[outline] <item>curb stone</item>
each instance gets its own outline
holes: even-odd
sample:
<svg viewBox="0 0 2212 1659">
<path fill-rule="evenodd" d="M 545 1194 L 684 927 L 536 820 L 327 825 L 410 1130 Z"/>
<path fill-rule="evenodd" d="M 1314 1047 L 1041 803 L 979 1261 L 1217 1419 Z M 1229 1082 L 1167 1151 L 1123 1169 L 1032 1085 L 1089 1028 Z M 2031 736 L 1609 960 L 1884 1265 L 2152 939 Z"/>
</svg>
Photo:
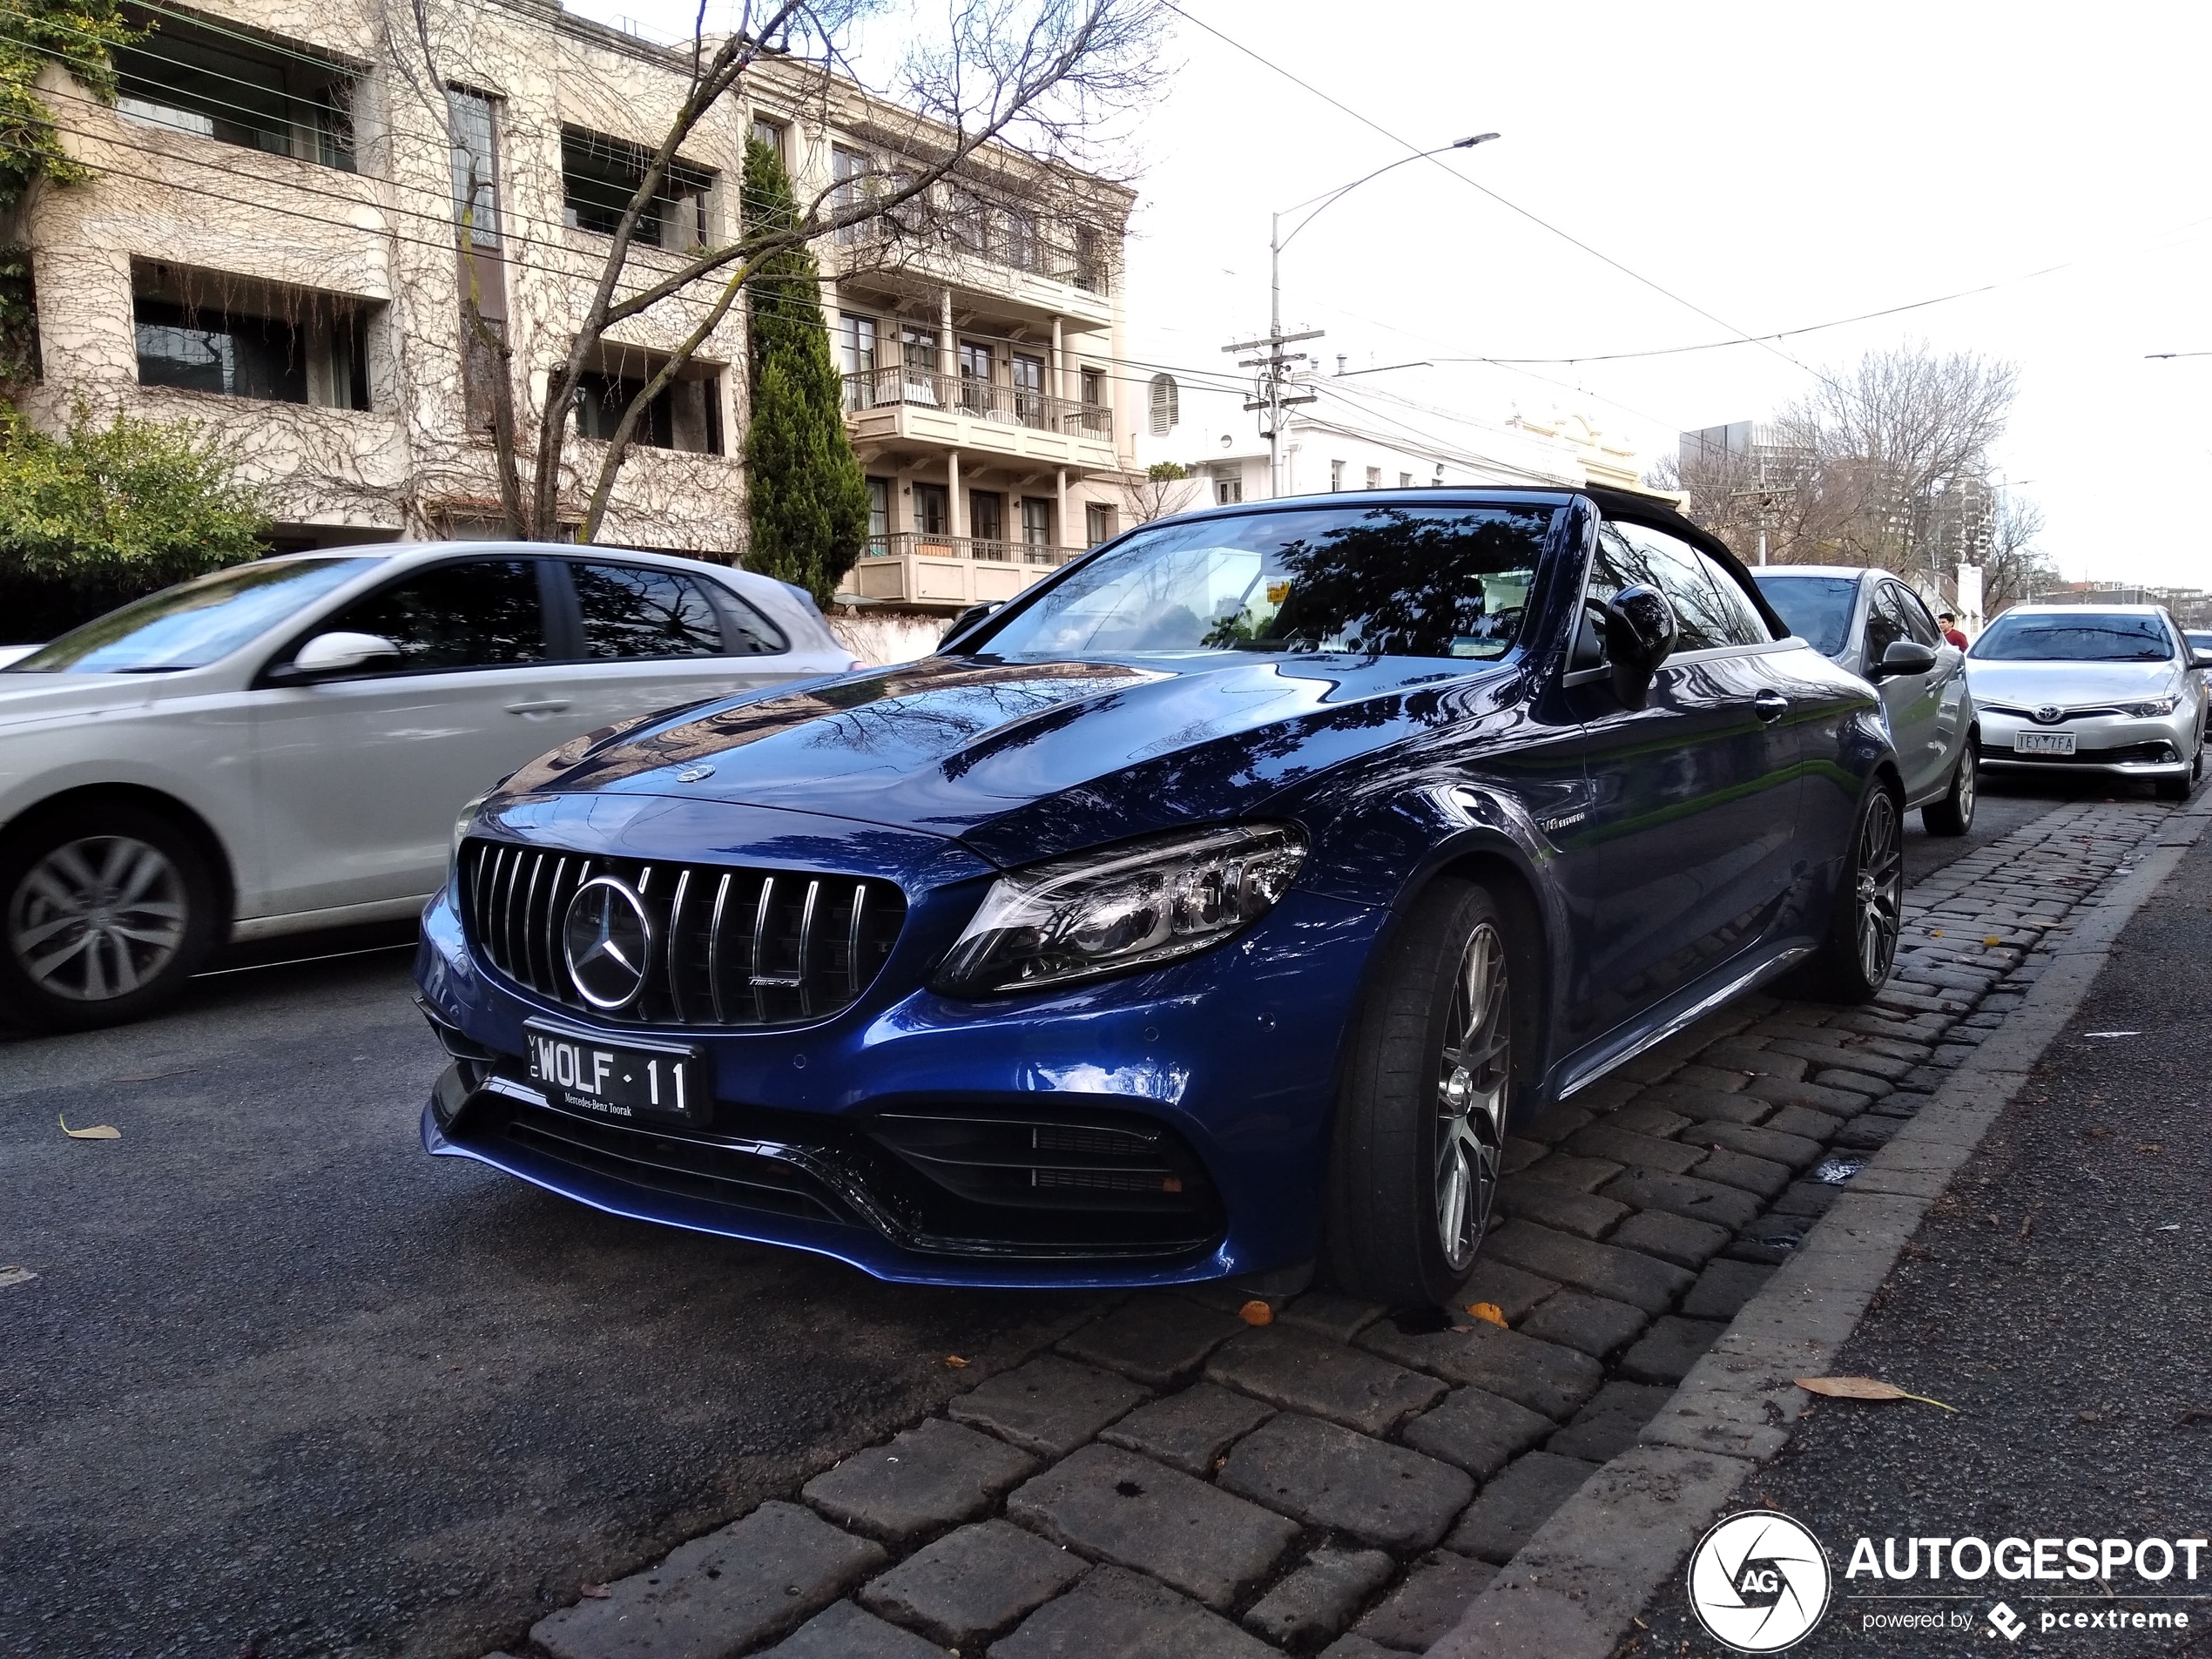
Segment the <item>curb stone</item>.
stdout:
<svg viewBox="0 0 2212 1659">
<path fill-rule="evenodd" d="M 1998 983 L 2032 982 L 2004 1024 L 2004 1042 L 1976 1047 L 1852 1179 L 1770 1282 L 1750 1298 L 1642 1434 L 1642 1444 L 1608 1462 L 1545 1522 L 1467 1608 L 1456 1628 L 1428 1650 L 1431 1659 L 1499 1659 L 1538 1651 L 1550 1659 L 1606 1659 L 1635 1629 L 1635 1617 L 1710 1526 L 1745 1476 L 1781 1451 L 1804 1405 L 1791 1379 L 1826 1370 L 1923 1218 L 2080 1005 L 2128 921 L 2168 880 L 2212 819 L 2212 792 L 2169 814 L 2105 892 L 2085 895 L 2047 942 L 2047 961 L 2038 969 L 2026 963 Z"/>
</svg>

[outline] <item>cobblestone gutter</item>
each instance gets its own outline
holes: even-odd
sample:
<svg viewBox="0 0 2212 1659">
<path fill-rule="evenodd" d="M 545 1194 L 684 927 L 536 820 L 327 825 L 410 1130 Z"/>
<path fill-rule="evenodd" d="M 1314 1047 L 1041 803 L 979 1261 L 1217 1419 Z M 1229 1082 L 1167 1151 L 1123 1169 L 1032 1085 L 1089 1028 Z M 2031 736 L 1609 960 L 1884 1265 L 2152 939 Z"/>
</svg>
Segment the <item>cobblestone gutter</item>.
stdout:
<svg viewBox="0 0 2212 1659">
<path fill-rule="evenodd" d="M 533 1627 L 531 1648 L 555 1659 L 775 1655 L 789 1659 L 1152 1655 L 1245 1659 L 1278 1651 L 1359 1659 L 1427 1649 L 1600 1466 L 1714 1433 L 1683 1383 L 1865 1165 L 2020 1004 L 2083 903 L 2129 863 L 2169 809 L 2104 804 L 2063 807 L 1914 887 L 1894 980 L 1876 1005 L 1851 1010 L 1755 995 L 1720 1013 L 1528 1124 L 1510 1143 L 1501 1215 L 1464 1300 L 1497 1305 L 1506 1329 L 1455 1310 L 1392 1312 L 1321 1291 L 1271 1302 L 1275 1322 L 1256 1329 L 1237 1316 L 1246 1293 L 1223 1285 L 1127 1298 L 902 1433 Z M 1769 1416 L 1728 1426 L 1731 1451 L 1784 1431 Z"/>
</svg>

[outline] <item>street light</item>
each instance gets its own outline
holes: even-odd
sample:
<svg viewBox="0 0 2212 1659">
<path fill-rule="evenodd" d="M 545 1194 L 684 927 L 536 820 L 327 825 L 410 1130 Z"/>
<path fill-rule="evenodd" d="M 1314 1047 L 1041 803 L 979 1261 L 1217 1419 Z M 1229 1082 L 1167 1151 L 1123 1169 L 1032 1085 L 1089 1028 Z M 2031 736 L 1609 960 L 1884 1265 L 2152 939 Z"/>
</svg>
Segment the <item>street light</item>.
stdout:
<svg viewBox="0 0 2212 1659">
<path fill-rule="evenodd" d="M 1271 214 L 1271 333 L 1264 341 L 1238 343 L 1224 348 L 1231 353 L 1265 346 L 1269 352 L 1261 363 L 1268 373 L 1265 408 L 1269 410 L 1271 462 L 1271 496 L 1282 494 L 1279 456 L 1283 383 L 1287 362 L 1281 347 L 1293 339 L 1311 336 L 1285 337 L 1281 331 L 1279 256 L 1284 247 L 1329 206 L 1349 192 L 1396 168 L 1454 151 L 1466 150 L 1501 137 L 1494 131 L 1464 138 L 1442 146 L 1402 157 L 1346 184 Z M 1283 217 L 1311 207 L 1285 236 L 1281 230 Z"/>
</svg>

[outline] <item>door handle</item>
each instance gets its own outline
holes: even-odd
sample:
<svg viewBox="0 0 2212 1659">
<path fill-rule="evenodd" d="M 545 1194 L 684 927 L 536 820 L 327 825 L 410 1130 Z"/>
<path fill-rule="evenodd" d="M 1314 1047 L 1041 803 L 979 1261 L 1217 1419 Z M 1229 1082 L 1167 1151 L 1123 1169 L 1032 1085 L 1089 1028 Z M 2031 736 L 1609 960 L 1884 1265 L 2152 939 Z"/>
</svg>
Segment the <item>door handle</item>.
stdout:
<svg viewBox="0 0 2212 1659">
<path fill-rule="evenodd" d="M 1751 700 L 1752 709 L 1762 722 L 1771 723 L 1785 714 L 1790 705 L 1787 698 L 1777 691 L 1766 690 L 1757 693 Z"/>
<path fill-rule="evenodd" d="M 571 707 L 571 698 L 548 698 L 538 700 L 511 703 L 505 705 L 509 711 L 526 717 L 536 714 L 563 712 Z"/>
</svg>

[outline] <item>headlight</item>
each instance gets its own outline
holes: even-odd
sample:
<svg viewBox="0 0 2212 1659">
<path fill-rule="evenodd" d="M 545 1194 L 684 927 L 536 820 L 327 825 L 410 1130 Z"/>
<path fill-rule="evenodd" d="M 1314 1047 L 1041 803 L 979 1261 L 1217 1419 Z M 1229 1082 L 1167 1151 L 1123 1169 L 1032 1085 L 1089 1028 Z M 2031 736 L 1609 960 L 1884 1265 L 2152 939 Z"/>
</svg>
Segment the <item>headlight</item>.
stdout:
<svg viewBox="0 0 2212 1659">
<path fill-rule="evenodd" d="M 1000 877 L 931 981 L 940 993 L 969 997 L 1082 980 L 1177 961 L 1222 942 L 1264 914 L 1287 889 L 1305 853 L 1305 837 L 1291 825 L 1255 825 L 1154 837 L 1037 866 Z"/>
<path fill-rule="evenodd" d="M 464 838 L 470 828 L 482 805 L 499 786 L 496 785 L 468 802 L 460 811 L 454 826 L 449 845 L 448 883 L 454 887 L 457 874 L 458 857 Z"/>
<path fill-rule="evenodd" d="M 2158 718 L 2170 715 L 2176 708 L 2177 699 L 2173 695 L 2161 698 L 2123 705 L 2122 709 L 2125 713 L 2136 718 Z"/>
</svg>

